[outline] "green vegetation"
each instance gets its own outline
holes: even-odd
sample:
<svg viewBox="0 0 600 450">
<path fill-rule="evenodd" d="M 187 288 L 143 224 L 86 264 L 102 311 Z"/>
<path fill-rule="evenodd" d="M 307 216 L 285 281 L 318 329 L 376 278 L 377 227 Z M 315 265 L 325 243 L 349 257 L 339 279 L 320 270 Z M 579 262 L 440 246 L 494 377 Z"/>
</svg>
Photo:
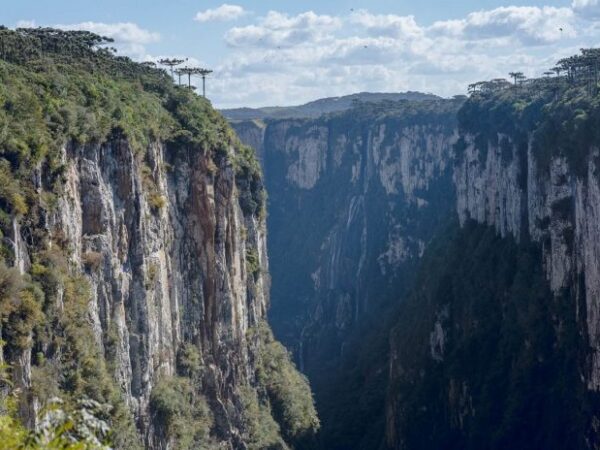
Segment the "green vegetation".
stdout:
<svg viewBox="0 0 600 450">
<path fill-rule="evenodd" d="M 263 220 L 265 216 L 266 194 L 263 183 L 262 172 L 254 151 L 251 147 L 246 146 L 242 146 L 233 161 L 234 167 L 236 171 L 236 182 L 240 191 L 239 200 L 241 207 L 245 214 L 257 215 Z"/>
<path fill-rule="evenodd" d="M 42 411 L 38 418 L 38 428 L 34 431 L 25 428 L 17 416 L 18 397 L 13 396 L 2 400 L 0 407 L 0 450 L 110 450 L 110 427 L 101 417 L 109 411 L 110 407 L 88 399 L 80 399 L 74 407 L 65 406 L 60 400 L 55 400 Z"/>
<path fill-rule="evenodd" d="M 163 377 L 152 390 L 150 401 L 153 422 L 158 429 L 162 431 L 164 436 L 168 436 L 173 442 L 174 448 L 183 450 L 192 449 L 207 449 L 213 444 L 209 434 L 213 422 L 210 410 L 206 401 L 203 396 L 199 394 L 189 378 L 183 377 Z"/>
<path fill-rule="evenodd" d="M 105 360 L 103 353 L 96 339 L 89 317 L 90 292 L 86 277 L 70 275 L 67 259 L 62 250 L 56 248 L 51 251 L 40 252 L 32 268 L 32 282 L 40 296 L 43 307 L 44 321 L 40 320 L 30 334 L 29 345 L 35 348 L 49 348 L 55 351 L 38 353 L 32 366 L 33 391 L 42 405 L 47 404 L 56 395 L 64 399 L 67 405 L 77 404 L 78 399 L 87 398 L 103 404 L 111 404 L 113 409 L 103 417 L 110 425 L 112 430 L 111 438 L 117 448 L 139 448 L 139 440 L 130 411 L 124 402 L 109 368 L 112 362 Z M 12 342 L 7 342 L 6 349 L 11 353 Z M 62 300 L 62 307 L 58 301 L 58 295 Z M 2 331 L 9 334 L 10 328 Z"/>
<path fill-rule="evenodd" d="M 258 251 L 254 248 L 248 248 L 246 251 L 246 261 L 247 271 L 253 275 L 255 279 L 257 278 L 260 273 L 261 268 L 259 258 Z"/>
<path fill-rule="evenodd" d="M 278 430 L 280 430 L 286 443 L 297 449 L 313 448 L 316 434 L 320 426 L 309 385 L 305 377 L 299 373 L 294 365 L 288 352 L 285 347 L 275 340 L 268 326 L 263 323 L 250 331 L 250 338 L 258 341 L 257 370 L 256 376 L 259 387 L 259 392 L 264 392 L 266 397 L 261 404 L 255 394 L 250 390 L 244 395 L 250 432 L 255 448 L 267 448 L 277 442 Z"/>
<path fill-rule="evenodd" d="M 256 390 L 249 386 L 241 386 L 239 392 L 243 407 L 245 419 L 245 426 L 248 432 L 248 436 L 245 440 L 250 450 L 288 450 L 289 448 L 282 438 L 279 424 L 274 419 L 268 401 L 259 400 Z"/>
<path fill-rule="evenodd" d="M 532 244 L 518 244 L 510 238 L 502 239 L 493 228 L 469 223 L 462 230 L 453 225 L 433 243 L 426 252 L 415 289 L 399 312 L 399 319 L 391 338 L 393 361 L 388 408 L 393 406 L 394 420 L 392 428 L 408 449 L 442 448 L 449 449 L 471 449 L 542 448 L 547 449 L 584 448 L 594 434 L 589 412 L 598 398 L 588 391 L 580 375 L 584 365 L 585 338 L 579 333 L 581 327 L 572 295 L 577 286 L 569 286 L 560 296 L 551 293 L 543 268 L 540 249 Z M 436 344 L 435 333 L 436 323 L 444 330 L 444 344 Z"/>
<path fill-rule="evenodd" d="M 98 418 L 109 426 L 104 440 L 116 449 L 140 449 L 142 440 L 136 429 L 132 415 L 114 378 L 119 334 L 114 323 L 109 323 L 104 336 L 97 336 L 90 314 L 90 287 L 86 277 L 102 268 L 103 255 L 95 251 L 83 252 L 82 261 L 86 274 L 78 274 L 72 263 L 72 245 L 60 231 L 47 232 L 47 217 L 63 191 L 69 154 L 74 151 L 114 144 L 131 146 L 140 169 L 144 196 L 154 214 L 166 206 L 167 200 L 157 183 L 155 165 L 148 147 L 162 144 L 166 149 L 166 158 L 186 152 L 191 159 L 196 154 L 212 177 L 233 171 L 239 192 L 239 202 L 245 214 L 254 214 L 262 221 L 264 208 L 264 191 L 260 169 L 252 150 L 241 144 L 224 119 L 208 102 L 191 91 L 177 86 L 164 71 L 117 56 L 108 46 L 111 40 L 86 32 L 68 32 L 51 29 L 19 29 L 14 31 L 0 26 L 0 237 L 11 237 L 17 221 L 28 238 L 27 248 L 31 263 L 30 273 L 22 275 L 6 265 L 15 260 L 12 247 L 4 244 L 0 247 L 0 315 L 4 358 L 14 364 L 29 349 L 32 354 L 32 388 L 23 394 L 34 397 L 45 407 L 50 407 L 55 396 L 63 399 L 62 411 L 73 411 L 75 421 L 80 398 L 112 407 L 98 410 Z M 178 376 L 162 378 L 152 391 L 151 406 L 156 429 L 177 448 L 215 448 L 209 434 L 213 423 L 208 403 L 201 394 L 204 367 L 198 347 L 185 343 L 179 350 L 177 361 Z M 15 448 L 20 439 L 31 439 L 31 434 L 18 423 L 15 415 L 0 415 L 0 440 Z M 96 448 L 74 439 L 71 447 L 58 437 L 56 447 L 66 450 Z M 152 263 L 148 268 L 148 285 L 155 282 L 159 269 Z M 70 420 L 58 425 L 69 437 L 73 427 Z M 21 447 L 25 449 L 56 448 L 46 442 L 46 447 Z M 259 268 L 252 266 L 251 272 L 256 274 Z M 164 170 L 173 171 L 167 162 Z"/>
<path fill-rule="evenodd" d="M 50 29 L 21 29 L 14 31 L 2 28 L 0 32 L 0 181 L 6 181 L 0 190 L 0 207 L 9 213 L 25 215 L 29 204 L 36 202 L 35 193 L 30 184 L 32 170 L 41 162 L 54 176 L 54 189 L 60 189 L 61 175 L 64 169 L 60 159 L 60 148 L 70 144 L 102 144 L 108 140 L 124 138 L 142 157 L 149 144 L 158 141 L 166 142 L 174 149 L 184 146 L 209 155 L 214 161 L 226 157 L 236 168 L 244 211 L 252 214 L 261 210 L 264 199 L 260 170 L 252 150 L 241 145 L 223 117 L 213 109 L 208 101 L 189 90 L 176 86 L 164 71 L 117 56 L 106 45 L 109 40 L 86 32 L 66 32 Z M 154 211 L 162 208 L 166 201 L 162 194 L 145 183 L 149 193 L 148 200 Z"/>
<path fill-rule="evenodd" d="M 31 336 L 34 329 L 42 324 L 45 318 L 42 309 L 43 295 L 38 286 L 27 281 L 25 277 L 21 276 L 16 268 L 7 268 L 4 262 L 0 262 L 0 319 L 2 323 L 3 338 L 6 343 L 6 351 L 10 354 L 17 354 L 24 349 L 32 347 Z"/>
<path fill-rule="evenodd" d="M 471 86 L 471 96 L 459 113 L 459 124 L 462 131 L 473 135 L 481 156 L 485 157 L 488 142 L 498 146 L 498 133 L 507 134 L 520 152 L 525 152 L 531 138 L 535 159 L 541 169 L 548 170 L 552 157 L 565 157 L 575 174 L 582 176 L 586 174 L 590 155 L 600 140 L 600 97 L 598 71 L 600 56 L 598 49 L 583 49 L 581 54 L 560 61 L 555 69 L 557 76 L 525 80 L 521 77 L 515 78 L 515 85 L 503 79 L 477 83 Z M 459 157 L 462 151 L 460 145 L 456 151 Z"/>
<path fill-rule="evenodd" d="M 315 410 L 311 392 L 306 378 L 299 373 L 291 361 L 290 355 L 283 345 L 274 339 L 270 329 L 265 326 L 259 329 L 261 335 L 260 357 L 258 369 L 258 381 L 266 389 L 272 405 L 275 417 L 282 426 L 284 437 L 292 442 L 296 442 L 313 436 L 319 428 L 319 421 Z"/>
<path fill-rule="evenodd" d="M 65 410 L 60 403 L 52 405 L 39 417 L 41 427 L 36 431 L 31 431 L 24 427 L 17 417 L 12 406 L 12 413 L 0 412 L 0 450 L 111 450 L 109 437 L 110 431 L 108 424 L 97 416 L 104 413 L 108 408 L 90 400 L 81 400 L 77 409 L 71 410 Z"/>
</svg>

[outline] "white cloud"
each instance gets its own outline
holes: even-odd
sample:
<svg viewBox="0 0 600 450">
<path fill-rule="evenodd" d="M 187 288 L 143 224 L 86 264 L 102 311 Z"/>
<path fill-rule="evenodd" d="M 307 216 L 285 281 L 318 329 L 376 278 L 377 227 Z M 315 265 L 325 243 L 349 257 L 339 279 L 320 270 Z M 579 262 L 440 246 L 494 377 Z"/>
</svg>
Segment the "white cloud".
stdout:
<svg viewBox="0 0 600 450">
<path fill-rule="evenodd" d="M 259 24 L 232 28 L 226 33 L 225 38 L 227 44 L 233 47 L 287 47 L 318 42 L 328 38 L 334 30 L 341 28 L 342 20 L 333 16 L 323 15 L 318 15 L 310 11 L 294 16 L 270 10 L 267 15 L 260 20 Z"/>
<path fill-rule="evenodd" d="M 497 8 L 492 10 L 475 12 L 470 14 L 463 20 L 457 20 L 436 22 L 432 27 L 433 31 L 445 33 L 454 36 L 462 36 L 468 39 L 492 39 L 510 36 L 518 40 L 524 45 L 541 45 L 555 42 L 564 37 L 575 37 L 576 33 L 573 24 L 574 15 L 572 10 L 568 8 L 542 7 L 522 7 L 511 6 Z M 562 34 L 559 28 L 563 29 Z"/>
<path fill-rule="evenodd" d="M 418 17 L 389 14 L 376 14 L 363 10 L 336 16 L 307 11 L 298 14 L 270 11 L 262 16 L 251 15 L 240 6 L 226 5 L 198 13 L 195 20 L 232 20 L 246 14 L 251 20 L 243 26 L 233 26 L 223 35 L 228 48 L 219 63 L 210 66 L 215 70 L 207 86 L 210 97 L 218 107 L 251 106 L 299 103 L 321 97 L 347 94 L 359 91 L 385 91 L 418 90 L 449 96 L 464 92 L 469 84 L 476 81 L 507 76 L 508 72 L 518 70 L 529 76 L 539 75 L 562 57 L 575 53 L 582 47 L 598 46 L 600 42 L 600 23 L 589 19 L 600 16 L 600 0 L 573 0 L 571 7 L 524 7 L 510 6 L 478 11 L 455 19 L 426 24 L 420 22 Z M 131 23 L 85 23 L 60 26 L 66 29 L 84 29 L 114 38 L 119 52 L 140 60 L 154 60 L 146 50 L 146 46 L 161 39 L 158 34 Z M 34 21 L 22 21 L 23 26 L 36 26 Z M 190 58 L 190 64 L 204 65 L 205 61 L 196 62 Z"/>
<path fill-rule="evenodd" d="M 346 94 L 358 91 L 377 91 L 420 90 L 446 96 L 465 92 L 468 84 L 476 81 L 507 76 L 509 71 L 519 70 L 530 76 L 538 75 L 553 65 L 555 61 L 583 46 L 591 46 L 600 42 L 600 28 L 581 18 L 581 8 L 596 5 L 600 0 L 575 0 L 579 8 L 537 7 L 503 7 L 475 12 L 458 19 L 436 22 L 430 25 L 420 24 L 417 17 L 388 14 L 375 14 L 363 9 L 341 16 L 319 15 L 311 10 L 294 16 L 273 10 L 244 27 L 233 27 L 224 34 L 225 41 L 230 47 L 230 51 L 216 68 L 210 95 L 218 106 L 223 107 L 299 103 L 320 97 Z"/>
<path fill-rule="evenodd" d="M 424 35 L 424 30 L 417 24 L 414 16 L 380 15 L 374 15 L 365 10 L 361 10 L 350 15 L 350 23 L 359 25 L 367 29 L 371 35 L 378 36 L 384 36 L 408 39 L 415 38 L 422 38 Z"/>
<path fill-rule="evenodd" d="M 223 4 L 217 8 L 212 9 L 208 9 L 197 13 L 194 19 L 195 20 L 202 23 L 212 21 L 228 21 L 237 19 L 241 17 L 247 13 L 244 8 L 238 5 Z"/>
<path fill-rule="evenodd" d="M 572 5 L 573 10 L 583 18 L 586 19 L 594 19 L 600 17 L 600 0 L 573 0 Z"/>
</svg>

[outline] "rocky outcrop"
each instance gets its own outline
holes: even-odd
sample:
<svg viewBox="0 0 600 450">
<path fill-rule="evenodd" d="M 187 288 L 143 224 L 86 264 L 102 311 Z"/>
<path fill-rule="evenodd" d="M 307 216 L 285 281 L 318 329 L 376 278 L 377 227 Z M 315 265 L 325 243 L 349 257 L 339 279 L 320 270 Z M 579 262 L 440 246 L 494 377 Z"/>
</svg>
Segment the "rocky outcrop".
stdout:
<svg viewBox="0 0 600 450">
<path fill-rule="evenodd" d="M 71 270 L 85 275 L 90 288 L 89 316 L 98 345 L 104 349 L 109 335 L 114 339 L 114 375 L 139 423 L 149 448 L 162 448 L 165 444 L 154 439 L 149 406 L 150 395 L 158 378 L 176 375 L 177 354 L 185 343 L 196 345 L 206 369 L 203 382 L 214 413 L 220 438 L 238 448 L 243 445 L 243 412 L 237 388 L 254 383 L 253 356 L 257 343 L 249 341 L 246 333 L 266 315 L 268 288 L 265 228 L 258 216 L 243 211 L 237 199 L 240 195 L 234 168 L 226 156 L 215 165 L 209 154 L 189 148 L 170 148 L 163 142 L 152 143 L 143 156 L 134 151 L 125 138 L 115 137 L 103 144 L 82 146 L 68 145 L 63 149 L 64 185 L 53 209 L 45 212 L 41 220 L 49 236 L 60 236 L 61 245 L 68 247 Z M 15 265 L 28 272 L 28 249 L 20 235 L 34 231 L 15 226 Z M 261 270 L 254 274 L 249 271 L 245 255 L 254 248 Z M 17 363 L 26 387 L 31 358 L 24 358 Z M 58 245 L 56 239 L 47 246 Z M 46 178 L 42 170 L 40 180 Z"/>
<path fill-rule="evenodd" d="M 264 142 L 255 143 L 252 122 L 232 122 L 233 126 L 243 142 L 262 148 L 268 199 L 269 256 L 273 281 L 270 320 L 276 335 L 294 352 L 297 362 L 311 380 L 323 424 L 323 448 L 374 448 L 384 434 L 379 420 L 384 410 L 382 380 L 386 375 L 386 322 L 402 293 L 408 287 L 416 265 L 435 229 L 451 214 L 454 203 L 452 184 L 452 147 L 457 138 L 455 115 L 461 101 L 436 101 L 356 105 L 351 111 L 315 119 L 265 119 Z M 355 361 L 368 359 L 374 348 L 361 348 L 376 339 L 382 350 L 376 361 L 359 367 Z M 357 405 L 351 414 L 344 413 L 350 403 Z M 359 425 L 345 421 L 365 416 Z"/>
<path fill-rule="evenodd" d="M 0 286 L 0 358 L 11 379 L 2 376 L 0 403 L 12 392 L 19 401 L 19 417 L 8 417 L 4 407 L 3 419 L 25 422 L 31 429 L 48 422 L 40 413 L 59 399 L 66 415 L 84 408 L 85 418 L 101 419 L 102 429 L 66 425 L 66 437 L 74 442 L 94 437 L 119 449 L 223 448 L 256 450 L 267 448 L 289 449 L 311 442 L 319 426 L 309 385 L 296 370 L 284 348 L 273 337 L 266 320 L 270 284 L 266 249 L 265 196 L 262 173 L 254 151 L 243 145 L 209 101 L 174 83 L 167 73 L 151 64 L 139 64 L 103 48 L 108 39 L 88 32 L 71 32 L 47 28 L 10 30 L 0 26 L 0 43 L 7 51 L 0 56 L 0 79 L 6 108 L 0 108 Z"/>
<path fill-rule="evenodd" d="M 416 284 L 400 309 L 390 339 L 389 372 L 386 421 L 387 447 L 395 449 L 426 448 L 599 448 L 598 327 L 598 213 L 599 198 L 597 108 L 589 96 L 575 89 L 558 94 L 548 92 L 531 96 L 512 90 L 471 96 L 459 112 L 459 138 L 454 147 L 453 179 L 456 191 L 456 209 L 459 226 L 447 229 L 427 250 Z"/>
<path fill-rule="evenodd" d="M 13 439 L 38 442 L 37 432 L 77 445 L 97 447 L 100 442 L 118 449 L 287 449 L 311 443 L 319 426 L 310 388 L 266 323 L 269 290 L 263 177 L 254 150 L 242 145 L 225 120 L 206 99 L 174 83 L 172 77 L 152 63 L 139 64 L 104 47 L 110 39 L 87 32 L 44 28 L 11 30 L 0 26 L 0 79 L 3 106 L 0 111 L 0 357 L 2 368 L 0 387 L 1 420 L 18 428 Z M 17 400 L 16 408 L 6 404 L 9 394 Z M 30 429 L 20 430 L 21 421 Z"/>
<path fill-rule="evenodd" d="M 573 290 L 578 295 L 573 300 L 576 307 L 581 306 L 585 308 L 577 313 L 586 320 L 586 331 L 591 351 L 587 377 L 589 389 L 600 390 L 600 330 L 599 326 L 600 296 L 600 282 L 598 274 L 600 263 L 598 208 L 600 197 L 597 163 L 598 159 L 598 150 L 594 148 L 587 149 L 586 172 L 578 176 L 564 156 L 553 157 L 547 167 L 543 167 L 535 151 L 532 136 L 528 140 L 527 145 L 518 147 L 507 136 L 497 135 L 503 148 L 490 142 L 485 149 L 477 149 L 472 135 L 465 135 L 465 146 L 454 174 L 457 191 L 457 212 L 462 223 L 469 219 L 494 226 L 502 236 L 513 235 L 519 240 L 530 239 L 542 246 L 545 272 L 553 292 L 559 295 L 563 290 L 578 286 L 579 280 L 583 280 L 583 291 Z"/>
</svg>

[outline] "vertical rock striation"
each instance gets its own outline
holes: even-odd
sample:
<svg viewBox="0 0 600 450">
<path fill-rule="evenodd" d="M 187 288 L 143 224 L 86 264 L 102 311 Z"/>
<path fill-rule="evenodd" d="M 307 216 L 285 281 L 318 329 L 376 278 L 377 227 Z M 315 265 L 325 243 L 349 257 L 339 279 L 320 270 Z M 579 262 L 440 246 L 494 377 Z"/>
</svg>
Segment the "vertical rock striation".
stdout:
<svg viewBox="0 0 600 450">
<path fill-rule="evenodd" d="M 598 434 L 600 396 L 599 391 L 599 236 L 598 115 L 596 99 L 587 92 L 567 86 L 567 91 L 526 93 L 511 88 L 472 96 L 459 111 L 459 138 L 454 148 L 453 178 L 456 191 L 456 209 L 460 229 L 450 227 L 427 252 L 415 286 L 400 311 L 391 338 L 386 423 L 387 447 L 396 449 L 419 448 L 575 448 L 600 449 Z"/>
<path fill-rule="evenodd" d="M 64 148 L 65 184 L 55 209 L 40 218 L 50 236 L 58 235 L 69 248 L 72 270 L 81 272 L 89 282 L 91 296 L 89 311 L 97 344 L 104 349 L 109 333 L 114 340 L 114 375 L 145 434 L 148 446 L 161 448 L 163 444 L 154 442 L 149 405 L 151 392 L 158 377 L 176 375 L 176 355 L 185 342 L 198 346 L 206 372 L 204 383 L 210 387 L 209 397 L 222 438 L 240 445 L 243 416 L 236 388 L 254 382 L 253 352 L 257 343 L 248 340 L 247 332 L 264 318 L 267 305 L 267 265 L 264 228 L 259 217 L 244 212 L 237 199 L 241 194 L 236 182 L 234 169 L 227 158 L 222 158 L 219 166 L 211 168 L 211 157 L 188 148 L 172 149 L 162 142 L 151 143 L 142 161 L 125 138 L 115 137 L 102 145 L 69 145 Z M 27 271 L 27 247 L 19 236 L 34 231 L 17 229 L 15 244 L 15 264 Z M 256 276 L 248 271 L 246 253 L 256 248 L 261 269 Z M 164 201 L 159 206 L 151 204 L 147 184 L 153 182 Z M 23 379 L 28 377 L 30 358 L 22 358 Z"/>
<path fill-rule="evenodd" d="M 599 319 L 600 297 L 599 265 L 600 261 L 598 209 L 600 198 L 597 162 L 599 153 L 594 145 L 580 150 L 586 154 L 584 170 L 578 174 L 565 156 L 555 155 L 544 166 L 540 159 L 533 132 L 520 142 L 515 142 L 501 133 L 483 148 L 477 148 L 473 134 L 464 134 L 463 145 L 454 176 L 457 192 L 457 212 L 462 225 L 469 219 L 492 226 L 503 236 L 513 235 L 517 240 L 531 240 L 542 245 L 545 272 L 553 292 L 558 296 L 563 290 L 572 289 L 573 305 L 584 322 L 591 351 L 586 378 L 589 388 L 598 391 L 600 387 L 600 348 Z"/>
<path fill-rule="evenodd" d="M 272 294 L 273 302 L 269 315 L 276 335 L 294 351 L 298 363 L 311 380 L 323 423 L 323 448 L 375 448 L 381 441 L 383 426 L 380 420 L 384 410 L 388 322 L 398 299 L 408 286 L 417 263 L 437 227 L 451 214 L 454 203 L 452 184 L 452 147 L 457 138 L 455 115 L 461 101 L 417 101 L 357 105 L 349 111 L 313 119 L 265 119 L 264 141 L 255 144 L 256 124 L 249 121 L 232 123 L 242 141 L 263 148 L 263 164 L 269 196 L 269 252 L 273 282 Z M 361 416 L 360 424 L 352 421 Z"/>
<path fill-rule="evenodd" d="M 263 164 L 269 196 L 269 236 L 274 284 L 271 316 L 277 334 L 296 350 L 300 362 L 310 374 L 310 364 L 320 365 L 319 359 L 339 356 L 345 336 L 371 308 L 379 308 L 388 288 L 405 275 L 408 267 L 421 255 L 438 219 L 452 204 L 450 171 L 451 149 L 456 139 L 454 117 L 458 102 L 391 103 L 384 106 L 364 105 L 345 113 L 310 120 L 296 119 L 267 120 L 265 130 L 252 122 L 233 122 L 233 126 L 243 142 L 264 149 Z M 260 131 L 264 134 L 264 141 L 255 142 Z"/>
</svg>

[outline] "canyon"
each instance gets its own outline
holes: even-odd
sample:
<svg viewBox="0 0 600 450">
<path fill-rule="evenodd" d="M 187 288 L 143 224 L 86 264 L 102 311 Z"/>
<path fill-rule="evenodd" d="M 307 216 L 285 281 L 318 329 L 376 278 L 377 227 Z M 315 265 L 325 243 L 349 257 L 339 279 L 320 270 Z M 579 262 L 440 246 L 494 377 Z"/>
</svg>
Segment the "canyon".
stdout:
<svg viewBox="0 0 600 450">
<path fill-rule="evenodd" d="M 596 448 L 598 412 L 597 364 L 597 203 L 597 147 L 590 135 L 573 150 L 573 137 L 557 143 L 545 136 L 556 126 L 554 112 L 544 114 L 544 108 L 564 108 L 557 99 L 535 99 L 525 111 L 510 110 L 512 98 L 491 95 L 482 98 L 369 103 L 356 103 L 346 111 L 315 118 L 229 119 L 242 140 L 257 149 L 263 166 L 269 198 L 268 236 L 273 278 L 271 321 L 277 336 L 294 352 L 296 362 L 311 381 L 322 423 L 322 448 L 506 448 L 507 444 L 526 449 L 534 441 L 544 448 Z M 546 373 L 537 390 L 528 385 Z M 525 286 L 524 275 L 536 287 Z M 539 414 L 551 410 L 554 418 Z M 494 413 L 493 398 L 501 412 Z M 502 265 L 512 260 L 510 271 Z M 491 376 L 502 377 L 493 385 Z M 493 354 L 503 362 L 494 364 Z M 569 384 L 572 394 L 562 391 Z"/>
<path fill-rule="evenodd" d="M 6 439 L 11 429 L 40 442 L 53 433 L 92 448 L 299 450 L 600 448 L 600 279 L 598 272 L 600 253 L 600 111 L 597 94 L 573 75 L 535 80 L 527 85 L 492 82 L 472 86 L 470 95 L 446 99 L 414 92 L 390 94 L 363 93 L 315 101 L 301 106 L 216 111 L 208 100 L 177 84 L 161 69 L 117 56 L 101 47 L 105 38 L 83 32 L 0 28 L 0 228 L 1 408 L 0 432 Z M 82 404 L 88 421 L 67 420 L 52 428 L 55 419 L 81 416 Z"/>
</svg>

